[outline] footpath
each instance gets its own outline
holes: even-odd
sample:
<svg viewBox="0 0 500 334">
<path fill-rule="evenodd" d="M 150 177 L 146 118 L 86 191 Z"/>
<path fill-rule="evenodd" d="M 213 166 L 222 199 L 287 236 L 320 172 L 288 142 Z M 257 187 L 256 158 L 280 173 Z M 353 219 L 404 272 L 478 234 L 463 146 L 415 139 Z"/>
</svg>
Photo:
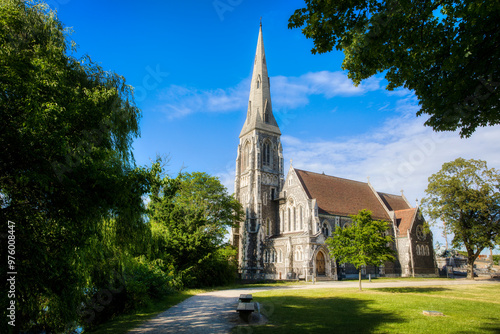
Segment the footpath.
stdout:
<svg viewBox="0 0 500 334">
<path fill-rule="evenodd" d="M 314 284 L 304 284 L 293 286 L 250 288 L 216 291 L 204 293 L 191 297 L 161 313 L 128 333 L 147 333 L 151 334 L 168 333 L 188 333 L 193 334 L 230 333 L 232 328 L 243 323 L 236 311 L 239 294 L 250 294 L 263 291 L 278 289 L 301 289 L 344 288 L 357 288 L 359 285 L 358 281 L 321 281 Z M 473 281 L 462 279 L 446 280 L 402 281 L 372 282 L 363 281 L 363 289 L 396 287 L 445 286 L 475 284 L 500 284 L 500 281 L 479 279 Z"/>
</svg>

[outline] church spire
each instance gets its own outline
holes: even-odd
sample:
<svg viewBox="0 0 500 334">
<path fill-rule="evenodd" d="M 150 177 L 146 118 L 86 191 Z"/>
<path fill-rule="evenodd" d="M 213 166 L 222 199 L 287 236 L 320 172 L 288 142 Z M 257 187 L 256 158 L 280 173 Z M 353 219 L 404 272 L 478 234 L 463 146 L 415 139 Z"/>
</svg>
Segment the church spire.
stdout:
<svg viewBox="0 0 500 334">
<path fill-rule="evenodd" d="M 266 131 L 274 134 L 281 135 L 278 125 L 272 112 L 270 88 L 270 83 L 268 75 L 262 33 L 262 22 L 260 25 L 256 52 L 252 77 L 247 113 L 247 117 L 239 137 L 241 137 L 253 130 L 257 129 Z"/>
</svg>

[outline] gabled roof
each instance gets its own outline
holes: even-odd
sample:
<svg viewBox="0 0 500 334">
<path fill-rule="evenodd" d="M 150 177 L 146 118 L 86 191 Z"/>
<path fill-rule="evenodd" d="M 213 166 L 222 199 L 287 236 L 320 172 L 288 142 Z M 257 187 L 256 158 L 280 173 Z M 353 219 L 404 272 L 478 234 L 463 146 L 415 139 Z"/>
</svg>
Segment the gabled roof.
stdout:
<svg viewBox="0 0 500 334">
<path fill-rule="evenodd" d="M 377 192 L 379 196 L 384 203 L 388 209 L 390 211 L 394 211 L 401 210 L 410 209 L 410 207 L 403 197 L 398 195 L 387 194 L 385 193 Z"/>
<path fill-rule="evenodd" d="M 415 208 L 409 208 L 411 209 L 399 210 L 395 211 L 396 221 L 396 226 L 397 226 L 399 230 L 399 234 L 398 236 L 402 237 L 406 237 L 408 229 L 410 229 L 417 209 Z"/>
<path fill-rule="evenodd" d="M 326 214 L 346 216 L 357 214 L 361 209 L 367 209 L 371 211 L 373 219 L 381 219 L 389 221 L 391 220 L 387 212 L 368 183 L 360 182 L 302 170 L 294 169 L 306 193 L 310 199 L 316 199 L 318 207 L 319 214 Z M 397 195 L 390 195 L 390 202 L 397 206 L 401 205 L 400 200 L 396 199 Z"/>
</svg>

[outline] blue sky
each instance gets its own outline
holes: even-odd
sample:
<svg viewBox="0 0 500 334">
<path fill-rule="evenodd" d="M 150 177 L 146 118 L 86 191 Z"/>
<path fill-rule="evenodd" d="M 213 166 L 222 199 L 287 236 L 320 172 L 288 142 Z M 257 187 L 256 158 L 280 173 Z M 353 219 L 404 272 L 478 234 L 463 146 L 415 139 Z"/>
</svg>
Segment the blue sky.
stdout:
<svg viewBox="0 0 500 334">
<path fill-rule="evenodd" d="M 321 55 L 311 55 L 312 41 L 305 38 L 299 29 L 287 29 L 288 19 L 295 9 L 303 7 L 303 1 L 195 0 L 176 1 L 156 0 L 135 1 L 49 0 L 49 5 L 58 10 L 58 16 L 65 26 L 73 29 L 72 38 L 79 46 L 79 53 L 89 55 L 105 69 L 114 71 L 127 79 L 127 83 L 135 87 L 137 104 L 142 110 L 141 137 L 134 142 L 134 154 L 138 165 L 147 165 L 158 153 L 170 156 L 169 170 L 174 175 L 182 168 L 188 171 L 202 171 L 218 176 L 232 193 L 238 136 L 245 118 L 260 18 L 262 17 L 264 42 L 271 85 L 273 111 L 281 129 L 285 161 L 293 160 L 293 165 L 298 168 L 361 181 L 369 180 L 378 191 L 400 194 L 401 188 L 411 203 L 424 196 L 428 177 L 439 170 L 442 164 L 460 157 L 487 160 L 489 167 L 500 168 L 500 127 L 480 128 L 470 139 L 460 139 L 457 133 L 436 133 L 423 125 L 425 117 L 415 117 L 419 106 L 413 94 L 407 90 L 386 91 L 383 76 L 372 77 L 356 88 L 341 69 L 343 54 L 337 51 Z M 440 232 L 434 229 L 434 239 L 444 242 Z"/>
</svg>

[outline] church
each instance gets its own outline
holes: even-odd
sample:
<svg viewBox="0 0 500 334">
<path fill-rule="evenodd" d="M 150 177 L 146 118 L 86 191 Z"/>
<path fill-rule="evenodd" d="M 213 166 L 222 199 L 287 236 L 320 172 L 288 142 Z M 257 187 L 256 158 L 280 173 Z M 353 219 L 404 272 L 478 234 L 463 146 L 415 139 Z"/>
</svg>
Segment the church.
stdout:
<svg viewBox="0 0 500 334">
<path fill-rule="evenodd" d="M 364 209 L 371 210 L 373 219 L 388 221 L 391 226 L 387 232 L 393 236 L 394 241 L 391 246 L 396 253 L 396 260 L 377 267 L 369 266 L 361 269 L 361 275 L 382 276 L 433 276 L 438 274 L 434 258 L 432 235 L 423 229 L 424 220 L 418 208 L 411 205 L 404 196 L 377 192 L 370 183 L 350 180 L 295 168 L 291 163 L 285 179 L 283 150 L 280 139 L 281 133 L 272 109 L 269 79 L 261 25 L 260 25 L 250 90 L 246 119 L 239 136 L 239 143 L 237 151 L 235 181 L 235 195 L 242 205 L 245 212 L 245 219 L 231 232 L 231 242 L 238 250 L 239 271 L 242 279 L 256 280 L 269 279 L 339 280 L 358 276 L 358 271 L 350 264 L 338 264 L 330 256 L 324 241 L 338 228 L 342 228 L 352 223 L 350 216 Z"/>
</svg>

